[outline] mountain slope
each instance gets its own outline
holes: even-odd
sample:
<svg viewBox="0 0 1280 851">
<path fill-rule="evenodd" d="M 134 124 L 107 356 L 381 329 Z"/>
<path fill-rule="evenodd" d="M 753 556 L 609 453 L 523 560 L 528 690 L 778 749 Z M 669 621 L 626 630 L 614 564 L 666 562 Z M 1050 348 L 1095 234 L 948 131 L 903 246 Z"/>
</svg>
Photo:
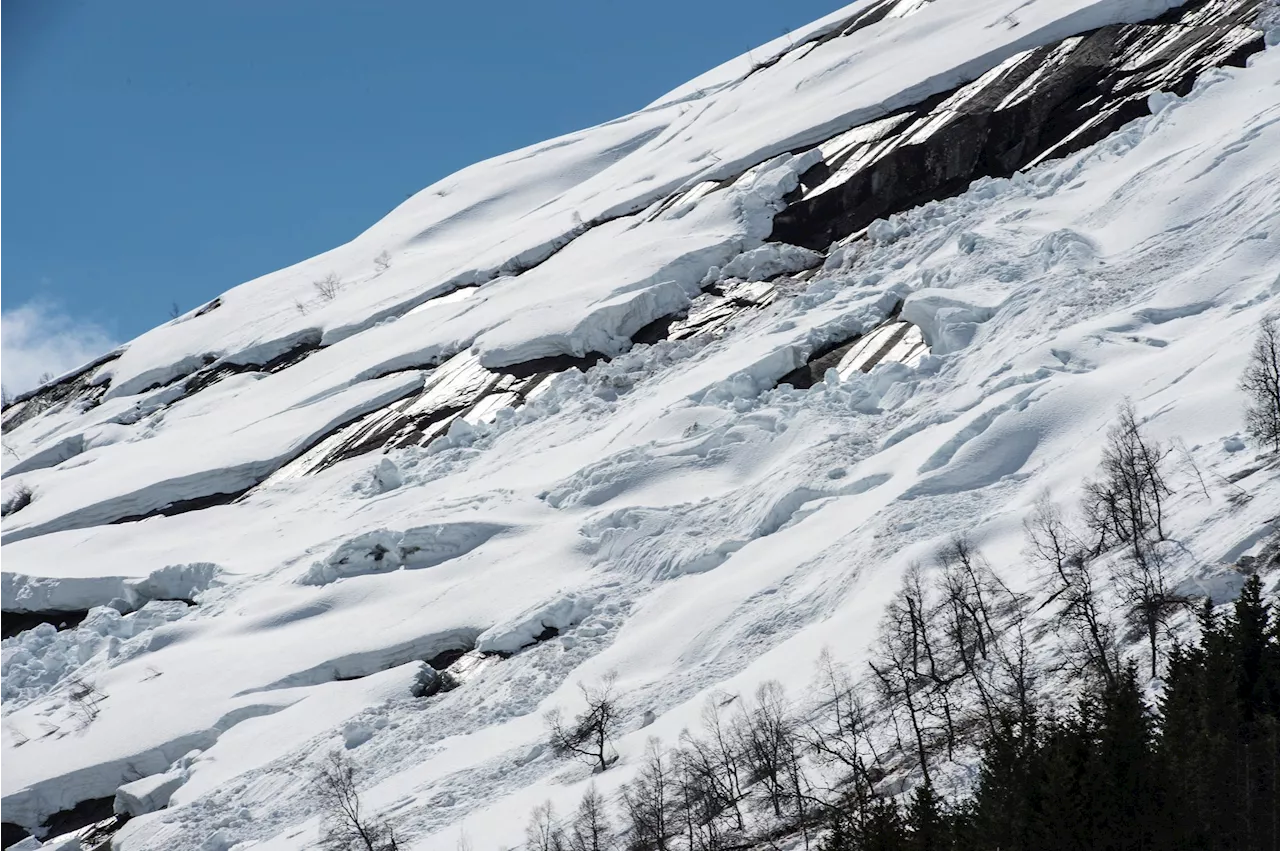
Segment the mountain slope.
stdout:
<svg viewBox="0 0 1280 851">
<path fill-rule="evenodd" d="M 1179 469 L 1170 522 L 1183 551 L 1173 570 L 1188 589 L 1216 591 L 1239 581 L 1230 566 L 1274 536 L 1280 477 L 1241 443 L 1243 401 L 1236 387 L 1257 321 L 1280 303 L 1280 61 L 1262 48 L 1252 3 L 937 1 L 857 4 L 614 122 L 477 165 L 423 191 L 348 245 L 233 290 L 5 410 L 5 501 L 30 495 L 3 523 L 3 609 L 54 622 L 89 615 L 76 629 L 34 629 L 4 643 L 4 820 L 30 829 L 138 778 L 168 773 L 177 787 L 167 809 L 132 819 L 116 838 L 120 848 L 306 847 L 316 836 L 315 802 L 301 793 L 315 755 L 344 744 L 373 772 L 370 805 L 395 814 L 417 848 L 454 846 L 462 826 L 479 848 L 518 843 L 528 809 L 549 796 L 568 809 L 587 779 L 542 751 L 542 710 L 576 702 L 577 686 L 617 672 L 628 710 L 619 766 L 599 778 L 607 794 L 625 780 L 650 734 L 673 742 L 713 691 L 744 692 L 770 677 L 800 693 L 822 648 L 859 663 L 904 568 L 963 530 L 1023 588 L 1021 522 L 1043 490 L 1072 500 L 1125 396 L 1152 433 L 1255 496 L 1239 507 Z M 470 651 L 458 689 L 416 698 L 458 651 Z"/>
</svg>

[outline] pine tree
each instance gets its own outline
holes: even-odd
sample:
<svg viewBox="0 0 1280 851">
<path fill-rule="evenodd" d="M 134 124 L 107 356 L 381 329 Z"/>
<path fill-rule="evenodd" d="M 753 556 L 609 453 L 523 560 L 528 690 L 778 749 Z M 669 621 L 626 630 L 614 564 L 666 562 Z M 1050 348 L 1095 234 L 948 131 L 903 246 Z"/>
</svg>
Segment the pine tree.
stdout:
<svg viewBox="0 0 1280 851">
<path fill-rule="evenodd" d="M 1032 775 L 1038 764 L 1037 727 L 1034 719 L 1028 724 L 1019 724 L 1011 715 L 998 719 L 994 732 L 985 742 L 982 761 L 979 771 L 979 790 L 967 814 L 967 832 L 977 847 L 1026 848 L 1030 845 L 1029 832 L 1033 798 Z"/>
<path fill-rule="evenodd" d="M 943 851 L 951 847 L 947 816 L 943 808 L 943 803 L 931 784 L 923 783 L 914 790 L 907 808 L 906 822 L 909 831 L 905 847 L 912 851 Z"/>
<path fill-rule="evenodd" d="M 1098 790 L 1097 801 L 1101 831 L 1098 848 L 1131 849 L 1152 848 L 1157 826 L 1158 801 L 1152 719 L 1144 707 L 1135 666 L 1127 668 L 1117 684 L 1104 692 L 1099 719 L 1095 782 Z"/>
<path fill-rule="evenodd" d="M 888 799 L 878 799 L 869 806 L 863 820 L 855 832 L 855 847 L 860 851 L 908 851 L 907 838 L 901 813 L 896 803 Z"/>
</svg>

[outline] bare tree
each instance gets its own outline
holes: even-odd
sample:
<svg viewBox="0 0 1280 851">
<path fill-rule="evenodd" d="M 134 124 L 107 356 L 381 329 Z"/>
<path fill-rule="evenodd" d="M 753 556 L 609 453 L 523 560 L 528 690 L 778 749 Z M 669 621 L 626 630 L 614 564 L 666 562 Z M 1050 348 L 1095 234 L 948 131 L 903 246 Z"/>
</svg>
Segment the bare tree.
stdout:
<svg viewBox="0 0 1280 851">
<path fill-rule="evenodd" d="M 746 825 L 742 804 L 746 797 L 745 771 L 746 761 L 739 748 L 734 728 L 726 723 L 721 710 L 726 701 L 721 695 L 713 695 L 708 700 L 702 714 L 704 739 L 683 733 L 683 759 L 687 770 L 695 772 L 700 776 L 708 811 L 729 820 L 731 829 L 740 834 L 745 833 Z"/>
<path fill-rule="evenodd" d="M 931 782 L 930 763 L 935 752 L 944 747 L 950 756 L 956 745 L 956 720 L 952 705 L 952 688 L 960 676 L 941 653 L 943 645 L 937 632 L 937 622 L 932 616 L 932 605 L 920 565 L 914 564 L 907 572 L 901 588 L 886 608 L 871 667 L 881 702 L 891 718 L 899 747 L 904 753 L 913 750 L 925 782 Z M 910 747 L 902 738 L 900 724 L 903 714 L 910 727 L 913 743 Z"/>
<path fill-rule="evenodd" d="M 1251 437 L 1274 452 L 1280 452 L 1280 321 L 1275 317 L 1267 317 L 1260 323 L 1259 332 L 1241 380 L 1241 387 L 1248 396 L 1249 402 L 1246 412 L 1246 428 Z"/>
<path fill-rule="evenodd" d="M 587 707 L 574 717 L 572 721 L 566 722 L 559 707 L 549 711 L 545 717 L 551 747 L 557 756 L 581 758 L 595 765 L 602 772 L 608 769 L 610 762 L 608 752 L 611 748 L 610 743 L 617 729 L 620 712 L 614 692 L 615 679 L 611 674 L 599 686 L 591 687 L 584 684 L 580 686 Z"/>
<path fill-rule="evenodd" d="M 526 829 L 526 848 L 530 851 L 566 851 L 564 835 L 555 817 L 554 808 L 549 800 L 534 809 L 531 815 L 530 821 Z"/>
<path fill-rule="evenodd" d="M 827 650 L 819 656 L 816 710 L 808 720 L 801 735 L 805 744 L 820 763 L 838 771 L 837 785 L 858 800 L 867 800 L 882 770 L 871 733 L 871 721 L 861 688 L 855 683 L 847 670 L 834 662 Z"/>
<path fill-rule="evenodd" d="M 1029 643 L 1026 636 L 1026 619 L 1023 615 L 1012 625 L 1002 646 L 1000 664 L 1002 675 L 1001 684 L 1007 710 L 1016 721 L 1020 730 L 1027 731 L 1036 717 L 1037 703 L 1036 697 L 1039 678 L 1038 669 L 1032 658 Z"/>
<path fill-rule="evenodd" d="M 613 847 L 613 832 L 608 818 L 606 802 L 593 783 L 588 786 L 570 827 L 568 839 L 568 851 L 607 851 Z"/>
<path fill-rule="evenodd" d="M 1161 465 L 1166 452 L 1159 444 L 1145 435 L 1138 422 L 1132 402 L 1126 399 L 1120 409 L 1118 421 L 1109 429 L 1097 479 L 1085 483 L 1084 511 L 1086 522 L 1096 541 L 1095 555 L 1107 550 L 1114 541 L 1127 545 L 1135 559 L 1142 559 L 1150 541 L 1166 539 L 1163 510 L 1164 499 L 1172 493 L 1163 479 Z"/>
<path fill-rule="evenodd" d="M 313 287 L 315 288 L 321 299 L 327 302 L 335 299 L 342 286 L 340 278 L 334 273 L 330 273 L 323 278 L 313 282 Z"/>
<path fill-rule="evenodd" d="M 1127 399 L 1121 406 L 1119 420 L 1108 432 L 1098 479 L 1086 483 L 1085 514 L 1090 527 L 1098 537 L 1100 551 L 1107 536 L 1125 545 L 1124 557 L 1115 564 L 1115 578 L 1129 623 L 1144 633 L 1149 643 L 1152 677 L 1157 673 L 1159 636 L 1169 617 L 1186 602 L 1169 588 L 1161 542 L 1166 539 L 1163 502 L 1172 491 L 1164 482 L 1161 466 L 1168 452 L 1145 434 L 1137 421 L 1132 403 Z"/>
<path fill-rule="evenodd" d="M 34 497 L 34 489 L 24 482 L 20 482 L 15 488 L 11 496 L 0 508 L 0 517 L 6 517 L 24 508 L 31 503 Z"/>
<path fill-rule="evenodd" d="M 1058 508 L 1045 494 L 1039 501 L 1035 510 L 1025 523 L 1030 555 L 1038 565 L 1049 597 L 1044 605 L 1058 604 L 1057 621 L 1066 627 L 1071 638 L 1069 649 L 1078 669 L 1095 673 L 1111 684 L 1117 682 L 1119 659 L 1114 627 L 1100 599 L 1099 590 L 1100 580 L 1088 548 L 1069 527 Z"/>
<path fill-rule="evenodd" d="M 626 832 L 630 836 L 630 848 L 648 851 L 670 851 L 673 831 L 673 780 L 670 762 L 664 757 L 659 740 L 651 737 L 647 743 L 643 762 L 633 781 L 624 785 L 621 790 Z"/>
<path fill-rule="evenodd" d="M 780 821 L 789 820 L 798 825 L 804 825 L 809 787 L 801 766 L 801 741 L 797 734 L 799 725 L 792 712 L 782 686 L 777 681 L 765 681 L 758 687 L 753 704 L 740 718 L 738 732 L 740 746 L 750 770 L 750 780 L 761 785 L 774 818 Z"/>
<path fill-rule="evenodd" d="M 73 710 L 81 719 L 82 723 L 86 726 L 98 718 L 101 710 L 100 704 L 107 696 L 92 683 L 78 676 L 72 676 L 68 681 L 68 689 L 67 694 Z"/>
<path fill-rule="evenodd" d="M 999 711 L 994 681 L 995 665 L 1001 633 L 999 608 L 1012 596 L 987 563 L 972 547 L 967 538 L 957 535 L 939 555 L 941 598 L 938 611 L 947 664 L 955 669 L 972 690 L 989 731 L 993 733 Z"/>
<path fill-rule="evenodd" d="M 335 750 L 327 754 L 316 771 L 312 785 L 313 792 L 319 802 L 321 813 L 321 834 L 323 846 L 331 851 L 398 851 L 399 847 L 393 827 L 386 819 L 370 815 L 365 812 L 359 793 L 360 769 L 343 751 Z"/>
<path fill-rule="evenodd" d="M 175 319 L 181 316 L 183 312 L 177 302 L 173 300 L 169 308 L 169 315 L 171 319 Z"/>
<path fill-rule="evenodd" d="M 721 816 L 726 812 L 720 786 L 705 757 L 707 753 L 700 743 L 685 731 L 681 736 L 685 746 L 678 749 L 672 755 L 675 777 L 676 802 L 674 808 L 675 829 L 684 835 L 686 847 L 692 851 L 718 851 L 722 846 Z"/>
<path fill-rule="evenodd" d="M 1159 642 L 1162 632 L 1167 629 L 1170 617 L 1190 604 L 1189 598 L 1175 593 L 1171 587 L 1167 572 L 1164 551 L 1159 547 L 1149 547 L 1141 560 L 1128 557 L 1121 562 L 1117 570 L 1116 579 L 1126 618 L 1133 628 L 1142 632 L 1147 641 L 1150 655 L 1150 671 L 1153 678 L 1158 675 Z"/>
</svg>

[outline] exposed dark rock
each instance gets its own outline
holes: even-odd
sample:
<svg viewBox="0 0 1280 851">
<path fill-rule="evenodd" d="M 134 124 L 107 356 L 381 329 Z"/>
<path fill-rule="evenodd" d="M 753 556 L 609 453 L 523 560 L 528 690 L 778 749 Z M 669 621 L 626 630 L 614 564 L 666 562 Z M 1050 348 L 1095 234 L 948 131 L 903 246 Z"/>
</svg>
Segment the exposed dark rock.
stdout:
<svg viewBox="0 0 1280 851">
<path fill-rule="evenodd" d="M 534 636 L 533 643 L 535 644 L 545 642 L 559 635 L 561 630 L 553 626 L 546 626 L 541 632 Z"/>
<path fill-rule="evenodd" d="M 807 363 L 779 379 L 779 384 L 788 384 L 797 389 L 808 389 L 823 379 L 828 368 L 835 368 L 844 356 L 860 339 L 860 334 L 842 341 L 831 343 L 816 350 Z"/>
<path fill-rule="evenodd" d="M 1134 118 L 1149 114 L 1148 96 L 1162 90 L 1186 95 L 1199 73 L 1214 66 L 1239 65 L 1263 46 L 1262 35 L 1248 26 L 1257 14 L 1258 0 L 1196 0 L 1149 22 L 1105 27 L 1018 55 L 967 85 L 853 131 L 825 144 L 834 153 L 802 176 L 802 187 L 790 197 L 791 205 L 775 217 L 772 239 L 817 249 L 856 232 L 878 218 L 963 192 L 973 180 L 986 176 L 1005 177 L 1048 158 L 1062 157 L 1093 144 Z"/>
<path fill-rule="evenodd" d="M 80 842 L 82 851 L 109 851 L 113 835 L 132 817 L 126 813 L 118 813 L 109 818 L 96 823 L 81 834 Z"/>
<path fill-rule="evenodd" d="M 79 610 L 75 611 L 49 611 L 27 612 L 3 611 L 0 615 L 2 638 L 9 638 L 44 623 L 52 624 L 60 630 L 72 628 L 79 625 L 87 616 L 88 610 Z"/>
<path fill-rule="evenodd" d="M 653 344 L 661 340 L 679 340 L 703 336 L 716 336 L 737 316 L 770 305 L 776 298 L 776 288 L 773 283 L 736 281 L 708 287 L 692 304 L 686 312 L 659 318 L 640 329 L 632 338 L 635 343 Z"/>
<path fill-rule="evenodd" d="M 178 500 L 161 507 L 142 514 L 125 516 L 112 520 L 110 524 L 116 524 L 139 521 L 158 516 L 172 516 L 188 512 L 229 504 L 246 494 L 254 485 L 229 493 L 216 493 L 188 499 Z"/>
<path fill-rule="evenodd" d="M 589 368 L 605 358 L 597 353 L 580 358 L 565 355 L 538 359 L 491 370 L 481 366 L 477 358 L 469 352 L 463 352 L 448 359 L 433 370 L 419 393 L 366 416 L 337 435 L 322 456 L 309 462 L 306 472 L 317 472 L 343 460 L 382 449 L 426 445 L 446 431 L 456 418 L 466 416 L 484 417 L 500 408 L 519 406 L 530 393 L 552 374 L 572 368 Z"/>
<path fill-rule="evenodd" d="M 46 835 L 55 836 L 83 829 L 100 823 L 118 821 L 113 809 L 114 795 L 82 801 L 73 807 L 50 816 L 41 827 Z"/>
<path fill-rule="evenodd" d="M 444 651 L 425 661 L 433 668 L 438 671 L 442 671 L 446 670 L 473 648 L 469 646 Z"/>
<path fill-rule="evenodd" d="M 8 822 L 0 822 L 0 847 L 6 849 L 29 837 L 31 834 L 24 828 L 16 824 Z"/>
<path fill-rule="evenodd" d="M 837 38 L 850 35 L 859 30 L 883 20 L 890 11 L 899 4 L 901 0 L 873 0 L 861 6 L 849 17 L 812 35 L 809 39 L 792 45 L 788 50 L 768 60 L 759 62 L 753 65 L 748 76 L 759 72 L 773 66 L 786 57 L 798 51 L 812 48 Z"/>
<path fill-rule="evenodd" d="M 492 371 L 518 379 L 527 379 L 537 375 L 557 373 L 576 368 L 585 371 L 603 360 L 608 360 L 606 355 L 594 352 L 582 357 L 576 357 L 569 355 L 558 355 L 540 358 L 518 364 L 496 367 Z"/>
<path fill-rule="evenodd" d="M 18 395 L 3 408 L 5 412 L 1 426 L 6 430 L 14 429 L 41 413 L 74 401 L 79 401 L 87 407 L 92 407 L 98 404 L 109 386 L 106 382 L 95 385 L 89 384 L 97 368 L 119 357 L 122 351 L 113 351 L 91 361 L 72 373 L 35 389 Z"/>
<path fill-rule="evenodd" d="M 300 362 L 321 348 L 319 331 L 309 335 L 287 350 L 263 363 L 239 363 L 224 359 L 214 361 L 208 364 L 208 368 L 199 370 L 187 378 L 184 385 L 184 395 L 188 395 L 204 389 L 231 375 L 250 372 L 275 373 L 294 365 Z"/>
</svg>

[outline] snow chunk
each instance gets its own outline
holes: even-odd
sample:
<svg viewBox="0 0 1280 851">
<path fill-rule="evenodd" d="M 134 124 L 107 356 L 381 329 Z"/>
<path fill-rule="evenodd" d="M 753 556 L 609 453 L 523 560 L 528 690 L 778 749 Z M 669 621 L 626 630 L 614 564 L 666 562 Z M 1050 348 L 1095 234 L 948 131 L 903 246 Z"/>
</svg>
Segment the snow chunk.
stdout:
<svg viewBox="0 0 1280 851">
<path fill-rule="evenodd" d="M 383 456 L 379 462 L 374 474 L 374 478 L 379 492 L 385 492 L 396 489 L 402 485 L 403 481 L 399 468 L 389 457 Z"/>
<path fill-rule="evenodd" d="M 353 749 L 367 742 L 380 730 L 386 727 L 389 722 L 385 715 L 379 715 L 375 717 L 362 717 L 345 722 L 342 732 L 345 749 Z"/>
<path fill-rule="evenodd" d="M 537 605 L 503 623 L 494 626 L 484 632 L 477 638 L 476 649 L 483 652 L 512 653 L 535 642 L 536 638 L 550 628 L 561 630 L 578 623 L 590 613 L 599 601 L 597 595 L 569 593 L 550 602 Z"/>
<path fill-rule="evenodd" d="M 19 573 L 4 572 L 0 577 L 0 605 L 5 611 L 22 612 L 57 611 L 82 611 L 126 595 L 125 578 L 118 576 L 72 577 L 60 578 L 28 575 Z"/>
<path fill-rule="evenodd" d="M 123 615 L 115 608 L 104 606 L 92 608 L 83 622 L 75 628 L 61 631 L 46 623 L 4 640 L 0 673 L 3 683 L 0 694 L 7 703 L 22 704 L 46 693 L 67 677 L 102 653 L 108 658 L 119 657 L 131 639 L 184 617 L 190 609 L 181 601 L 152 601 L 130 615 Z"/>
<path fill-rule="evenodd" d="M 431 567 L 465 554 L 475 549 L 507 528 L 497 524 L 469 522 L 437 524 L 409 529 L 404 533 L 400 542 L 400 557 L 405 567 L 411 569 Z"/>
<path fill-rule="evenodd" d="M 304 585 L 325 585 L 344 577 L 390 572 L 400 567 L 399 545 L 403 533 L 384 529 L 378 529 L 357 536 L 341 544 L 324 560 L 315 562 L 297 582 Z"/>
<path fill-rule="evenodd" d="M 195 600 L 199 594 L 219 583 L 218 578 L 222 572 L 222 568 L 214 563 L 198 562 L 196 563 L 168 565 L 154 571 L 145 578 L 126 581 L 125 586 L 137 598 L 157 600 Z"/>
<path fill-rule="evenodd" d="M 156 811 L 167 807 L 174 792 L 184 784 L 189 776 L 186 768 L 177 768 L 168 772 L 152 775 L 123 785 L 117 790 L 113 804 L 113 810 L 118 814 L 126 814 L 132 817 Z"/>
<path fill-rule="evenodd" d="M 823 262 L 823 254 L 802 247 L 783 243 L 768 243 L 757 248 L 743 253 L 726 264 L 717 274 L 717 281 L 735 278 L 752 282 L 769 280 L 784 274 L 791 274 L 815 267 Z"/>
<path fill-rule="evenodd" d="M 1264 3 L 1254 26 L 1264 33 L 1265 44 L 1270 48 L 1280 46 L 1280 3 L 1275 0 Z"/>
<path fill-rule="evenodd" d="M 915 291 L 905 299 L 901 313 L 901 318 L 920 327 L 932 354 L 939 355 L 952 353 L 962 349 L 970 343 L 979 325 L 992 317 L 999 306 L 999 300 L 989 295 L 932 288 Z"/>
<path fill-rule="evenodd" d="M 497 524 L 469 522 L 434 524 L 405 531 L 378 529 L 359 535 L 342 543 L 325 559 L 315 562 L 296 582 L 303 585 L 326 585 L 341 578 L 391 572 L 402 567 L 413 569 L 432 567 L 465 554 L 478 547 L 506 528 Z"/>
</svg>

